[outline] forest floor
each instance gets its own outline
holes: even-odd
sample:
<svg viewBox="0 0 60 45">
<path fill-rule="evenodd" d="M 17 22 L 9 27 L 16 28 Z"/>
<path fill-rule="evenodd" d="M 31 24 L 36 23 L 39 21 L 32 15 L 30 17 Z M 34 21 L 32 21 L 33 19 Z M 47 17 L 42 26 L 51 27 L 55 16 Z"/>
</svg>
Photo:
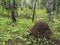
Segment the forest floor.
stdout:
<svg viewBox="0 0 60 45">
<path fill-rule="evenodd" d="M 33 40 L 31 39 L 31 40 L 28 40 L 28 38 L 26 38 L 26 35 L 29 34 L 29 31 L 33 27 L 33 25 L 36 24 L 31 21 L 31 19 L 17 19 L 17 22 L 15 24 L 14 23 L 12 23 L 12 20 L 10 18 L 3 18 L 3 17 L 0 17 L 0 45 L 6 45 L 7 42 L 11 44 L 12 43 L 12 44 L 16 44 L 19 45 L 20 42 L 21 45 L 24 45 L 25 44 L 25 45 L 29 45 L 31 43 L 30 41 Z M 54 38 L 60 39 L 60 24 L 58 22 L 50 22 L 49 25 L 53 33 Z M 12 41 L 11 41 L 12 40 Z M 12 42 L 13 42 L 13 43 Z M 22 43 L 23 42 L 23 43 Z M 25 43 L 26 43 L 26 44 Z M 8 44 L 7 45 L 8 45 Z"/>
<path fill-rule="evenodd" d="M 40 14 L 40 16 L 38 15 L 36 15 L 35 17 L 35 22 L 31 22 L 33 21 L 31 19 L 30 17 L 30 19 L 24 18 L 17 18 L 17 22 L 16 23 L 12 23 L 12 22 L 11 18 L 7 18 L 7 17 L 0 16 L 0 45 L 37 45 L 41 44 L 39 45 L 48 45 L 48 44 L 45 40 L 37 42 L 39 43 L 37 44 L 36 44 L 36 40 L 33 39 L 35 38 L 31 37 L 27 38 L 26 35 L 28 35 L 30 30 L 33 26 L 34 24 L 36 24 L 34 23 L 39 21 L 46 21 L 48 24 L 50 28 L 53 33 L 52 36 L 52 40 L 57 39 L 59 39 L 60 41 L 60 21 L 56 19 L 54 19 L 54 22 L 48 22 L 48 20 L 46 14 L 43 16 L 43 14 Z M 37 16 L 39 17 L 36 18 L 36 16 Z M 40 40 L 40 39 L 39 38 L 39 40 Z M 32 43 L 33 41 L 33 44 Z M 53 45 L 53 44 L 52 43 L 52 45 Z"/>
</svg>

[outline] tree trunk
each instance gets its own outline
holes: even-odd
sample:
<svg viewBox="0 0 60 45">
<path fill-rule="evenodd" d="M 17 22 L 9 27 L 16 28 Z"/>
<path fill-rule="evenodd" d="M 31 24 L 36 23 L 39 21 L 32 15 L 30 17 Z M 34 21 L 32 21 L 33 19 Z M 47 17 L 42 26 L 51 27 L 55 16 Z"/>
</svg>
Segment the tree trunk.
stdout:
<svg viewBox="0 0 60 45">
<path fill-rule="evenodd" d="M 32 21 L 34 21 L 35 11 L 36 8 L 36 4 L 37 0 L 35 0 L 35 3 L 33 12 Z"/>
<path fill-rule="evenodd" d="M 53 12 L 50 12 L 49 15 L 49 21 L 53 22 Z"/>
<path fill-rule="evenodd" d="M 53 17 L 55 8 L 54 5 L 55 7 L 54 2 L 54 0 L 48 0 L 47 3 L 47 12 L 49 15 L 48 14 L 49 18 L 49 21 L 53 22 L 51 21 L 53 21 Z"/>
<path fill-rule="evenodd" d="M 14 24 L 16 21 L 14 10 L 12 10 L 12 20 Z"/>
<path fill-rule="evenodd" d="M 14 24 L 16 22 L 15 13 L 15 0 L 13 0 L 13 5 L 12 3 L 11 8 L 12 20 Z"/>
</svg>

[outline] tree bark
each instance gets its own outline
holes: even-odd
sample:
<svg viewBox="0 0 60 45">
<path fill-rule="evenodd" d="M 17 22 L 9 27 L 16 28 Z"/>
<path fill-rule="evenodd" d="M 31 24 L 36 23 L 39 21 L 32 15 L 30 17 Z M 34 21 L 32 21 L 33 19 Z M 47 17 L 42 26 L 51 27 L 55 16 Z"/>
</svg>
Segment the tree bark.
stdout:
<svg viewBox="0 0 60 45">
<path fill-rule="evenodd" d="M 13 0 L 13 4 L 11 6 L 11 12 L 12 16 L 11 14 L 12 18 L 13 23 L 17 22 L 16 21 L 15 14 L 15 0 Z"/>
<path fill-rule="evenodd" d="M 37 0 L 35 0 L 35 3 L 33 12 L 32 21 L 34 21 L 35 11 L 36 8 L 36 4 Z"/>
</svg>

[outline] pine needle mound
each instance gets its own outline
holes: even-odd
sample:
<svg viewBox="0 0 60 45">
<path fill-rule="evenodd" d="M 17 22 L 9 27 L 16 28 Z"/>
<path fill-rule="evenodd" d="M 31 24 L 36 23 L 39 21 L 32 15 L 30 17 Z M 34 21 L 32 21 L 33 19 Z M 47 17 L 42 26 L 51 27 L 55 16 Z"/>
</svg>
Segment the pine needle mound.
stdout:
<svg viewBox="0 0 60 45">
<path fill-rule="evenodd" d="M 32 29 L 30 31 L 30 35 L 31 35 L 37 38 L 44 38 L 45 36 L 46 39 L 50 39 L 50 37 L 52 34 L 52 32 L 49 27 L 47 23 L 45 22 L 39 22 L 37 23 L 36 23 Z"/>
</svg>

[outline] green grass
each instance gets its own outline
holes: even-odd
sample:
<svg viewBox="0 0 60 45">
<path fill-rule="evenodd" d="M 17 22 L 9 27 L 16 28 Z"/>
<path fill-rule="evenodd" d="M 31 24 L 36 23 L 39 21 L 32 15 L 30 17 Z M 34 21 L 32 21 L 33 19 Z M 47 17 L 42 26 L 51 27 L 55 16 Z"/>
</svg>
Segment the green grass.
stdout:
<svg viewBox="0 0 60 45">
<path fill-rule="evenodd" d="M 10 39 L 12 40 L 12 44 L 11 45 L 31 45 L 33 41 L 33 45 L 39 45 L 40 44 L 40 45 L 48 45 L 48 43 L 46 42 L 46 40 L 43 40 L 43 41 L 41 39 L 39 39 L 38 44 L 36 44 L 36 40 L 34 40 L 34 37 L 28 37 L 27 39 L 26 35 L 29 34 L 30 29 L 32 28 L 35 23 L 31 21 L 31 19 L 26 19 L 26 18 L 17 18 L 17 22 L 14 24 L 14 23 L 13 24 L 11 18 L 3 17 L 0 16 L 0 45 L 8 45 L 6 44 L 6 41 L 8 41 Z M 52 39 L 57 38 L 57 39 L 60 39 L 60 21 L 58 19 L 54 18 L 54 22 L 50 22 L 50 23 L 48 23 L 50 27 L 50 28 L 54 34 L 54 35 L 52 35 Z M 38 21 L 45 21 L 48 22 L 48 18 L 47 18 L 47 15 L 45 10 L 38 10 L 38 11 L 36 11 L 36 15 L 35 15 L 35 22 L 38 22 Z M 20 42 L 15 42 L 15 39 L 17 39 L 17 38 L 20 40 Z M 25 11 L 26 14 L 29 14 L 29 13 L 28 13 Z M 30 14 L 32 16 L 31 13 Z M 24 14 L 24 13 L 21 13 Z M 28 10 L 29 11 L 29 10 Z M 24 12 L 24 11 L 23 11 Z M 23 15 L 24 16 L 24 15 Z M 52 44 L 53 45 L 53 44 Z"/>
<path fill-rule="evenodd" d="M 33 38 L 32 39 L 31 38 L 26 38 L 25 36 L 28 34 L 29 34 L 28 31 L 33 27 L 34 23 L 32 23 L 31 19 L 17 19 L 17 22 L 14 24 L 14 23 L 13 24 L 10 18 L 8 19 L 8 18 L 3 18 L 3 17 L 0 17 L 0 39 L 1 39 L 1 43 L 0 43 L 1 45 L 7 45 L 5 44 L 5 41 L 7 41 L 8 39 L 11 39 L 14 40 L 15 38 L 18 38 L 22 40 L 25 45 L 28 45 L 31 44 L 31 39 L 34 42 L 34 44 L 36 43 L 34 41 L 36 41 L 36 40 L 33 40 Z M 59 32 L 60 26 L 58 22 L 54 22 L 52 23 L 52 22 L 49 24 L 52 31 L 53 31 L 54 35 L 54 37 L 60 39 L 60 32 Z M 13 45 L 15 45 L 16 43 L 13 43 Z M 41 44 L 44 45 L 46 42 L 44 44 Z M 22 43 L 21 45 L 23 45 Z M 30 39 L 30 40 L 29 39 Z"/>
<path fill-rule="evenodd" d="M 31 20 L 21 19 L 17 19 L 17 23 L 16 24 L 12 24 L 12 23 L 11 19 L 5 18 L 0 17 L 0 35 L 1 43 L 0 44 L 2 45 L 3 43 L 4 42 L 8 40 L 8 39 L 21 38 L 23 40 L 25 40 L 23 36 L 23 35 L 27 35 L 30 28 L 30 26 L 31 28 L 33 24 Z"/>
</svg>

